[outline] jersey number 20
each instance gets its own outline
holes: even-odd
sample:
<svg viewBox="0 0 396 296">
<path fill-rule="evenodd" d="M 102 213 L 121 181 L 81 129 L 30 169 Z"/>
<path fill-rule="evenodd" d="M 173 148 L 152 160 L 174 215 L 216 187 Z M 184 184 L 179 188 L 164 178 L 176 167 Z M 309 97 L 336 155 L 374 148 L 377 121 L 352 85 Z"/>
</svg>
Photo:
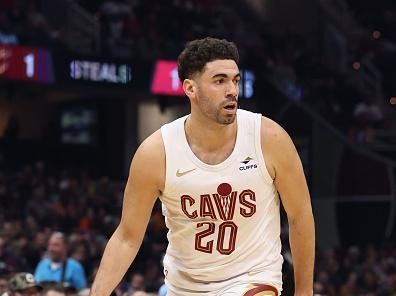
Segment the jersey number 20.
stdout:
<svg viewBox="0 0 396 296">
<path fill-rule="evenodd" d="M 230 221 L 225 221 L 219 225 L 218 237 L 217 238 L 216 249 L 220 254 L 227 255 L 231 254 L 235 250 L 235 246 L 238 228 L 234 222 Z M 211 222 L 202 222 L 197 224 L 197 228 L 201 228 L 205 227 L 205 229 L 197 233 L 195 237 L 195 249 L 202 252 L 209 253 L 213 253 L 214 240 L 212 239 L 203 244 L 202 240 L 205 238 L 215 233 L 216 227 L 215 223 Z"/>
</svg>

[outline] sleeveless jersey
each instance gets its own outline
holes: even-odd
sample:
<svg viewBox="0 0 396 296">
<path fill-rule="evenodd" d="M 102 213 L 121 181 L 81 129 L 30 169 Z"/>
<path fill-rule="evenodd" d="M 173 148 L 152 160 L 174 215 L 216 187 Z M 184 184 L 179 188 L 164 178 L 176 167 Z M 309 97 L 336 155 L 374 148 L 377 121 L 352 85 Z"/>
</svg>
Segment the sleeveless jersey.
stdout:
<svg viewBox="0 0 396 296">
<path fill-rule="evenodd" d="M 166 153 L 166 176 L 164 189 L 160 198 L 166 223 L 169 230 L 167 235 L 169 243 L 164 260 L 164 267 L 167 283 L 174 288 L 181 289 L 188 287 L 189 290 L 205 292 L 222 288 L 221 283 L 243 274 L 252 274 L 265 271 L 266 281 L 281 289 L 281 270 L 283 259 L 281 255 L 280 228 L 280 201 L 272 180 L 266 168 L 260 141 L 261 115 L 238 109 L 237 114 L 237 133 L 235 146 L 229 157 L 219 164 L 209 165 L 201 161 L 191 150 L 186 138 L 184 126 L 187 115 L 161 127 L 161 131 Z"/>
</svg>

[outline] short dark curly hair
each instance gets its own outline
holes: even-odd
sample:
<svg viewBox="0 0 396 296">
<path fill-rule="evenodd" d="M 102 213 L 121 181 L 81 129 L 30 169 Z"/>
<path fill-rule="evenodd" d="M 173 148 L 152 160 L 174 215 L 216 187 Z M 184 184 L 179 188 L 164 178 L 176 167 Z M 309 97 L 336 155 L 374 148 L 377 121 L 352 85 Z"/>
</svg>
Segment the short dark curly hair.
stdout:
<svg viewBox="0 0 396 296">
<path fill-rule="evenodd" d="M 207 63 L 215 60 L 232 59 L 239 65 L 239 55 L 238 50 L 235 44 L 224 39 L 220 39 L 208 37 L 188 42 L 185 48 L 178 57 L 178 73 L 181 81 L 192 77 L 193 75 L 202 71 Z"/>
</svg>

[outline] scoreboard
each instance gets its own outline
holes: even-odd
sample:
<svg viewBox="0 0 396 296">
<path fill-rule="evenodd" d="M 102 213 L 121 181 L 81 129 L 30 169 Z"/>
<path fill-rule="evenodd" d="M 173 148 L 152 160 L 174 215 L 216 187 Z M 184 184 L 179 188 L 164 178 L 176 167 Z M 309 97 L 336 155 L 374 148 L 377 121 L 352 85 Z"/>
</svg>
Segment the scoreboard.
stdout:
<svg viewBox="0 0 396 296">
<path fill-rule="evenodd" d="M 83 82 L 106 83 L 125 85 L 132 81 L 131 67 L 128 63 L 99 58 L 77 56 L 69 54 L 59 53 L 53 53 L 49 50 L 45 49 L 28 47 L 4 45 L 0 45 L 0 78 L 14 80 L 36 82 L 48 84 L 59 83 L 68 83 L 78 81 Z"/>
<path fill-rule="evenodd" d="M 54 78 L 53 65 L 50 53 L 44 49 L 15 46 L 10 46 L 0 45 L 0 78 L 46 83 L 54 83 Z"/>
<path fill-rule="evenodd" d="M 177 62 L 173 60 L 141 61 L 119 60 L 102 57 L 86 56 L 40 48 L 5 45 L 0 45 L 0 79 L 33 82 L 51 85 L 56 84 L 77 85 L 88 84 L 125 86 L 149 92 L 155 95 L 184 96 L 183 88 L 178 76 L 177 67 Z M 252 70 L 240 68 L 241 78 L 239 87 L 240 91 L 240 97 L 248 99 L 254 97 L 254 88 L 256 76 Z"/>
</svg>

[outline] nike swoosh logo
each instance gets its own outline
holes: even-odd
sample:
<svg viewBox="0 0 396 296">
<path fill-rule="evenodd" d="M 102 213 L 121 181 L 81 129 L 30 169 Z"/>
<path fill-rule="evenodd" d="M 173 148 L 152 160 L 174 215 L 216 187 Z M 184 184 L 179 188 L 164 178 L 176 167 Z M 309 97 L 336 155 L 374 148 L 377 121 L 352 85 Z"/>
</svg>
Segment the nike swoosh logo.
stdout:
<svg viewBox="0 0 396 296">
<path fill-rule="evenodd" d="M 183 176 L 197 169 L 196 168 L 182 172 L 180 172 L 179 168 L 176 173 L 176 176 L 179 177 Z"/>
</svg>

